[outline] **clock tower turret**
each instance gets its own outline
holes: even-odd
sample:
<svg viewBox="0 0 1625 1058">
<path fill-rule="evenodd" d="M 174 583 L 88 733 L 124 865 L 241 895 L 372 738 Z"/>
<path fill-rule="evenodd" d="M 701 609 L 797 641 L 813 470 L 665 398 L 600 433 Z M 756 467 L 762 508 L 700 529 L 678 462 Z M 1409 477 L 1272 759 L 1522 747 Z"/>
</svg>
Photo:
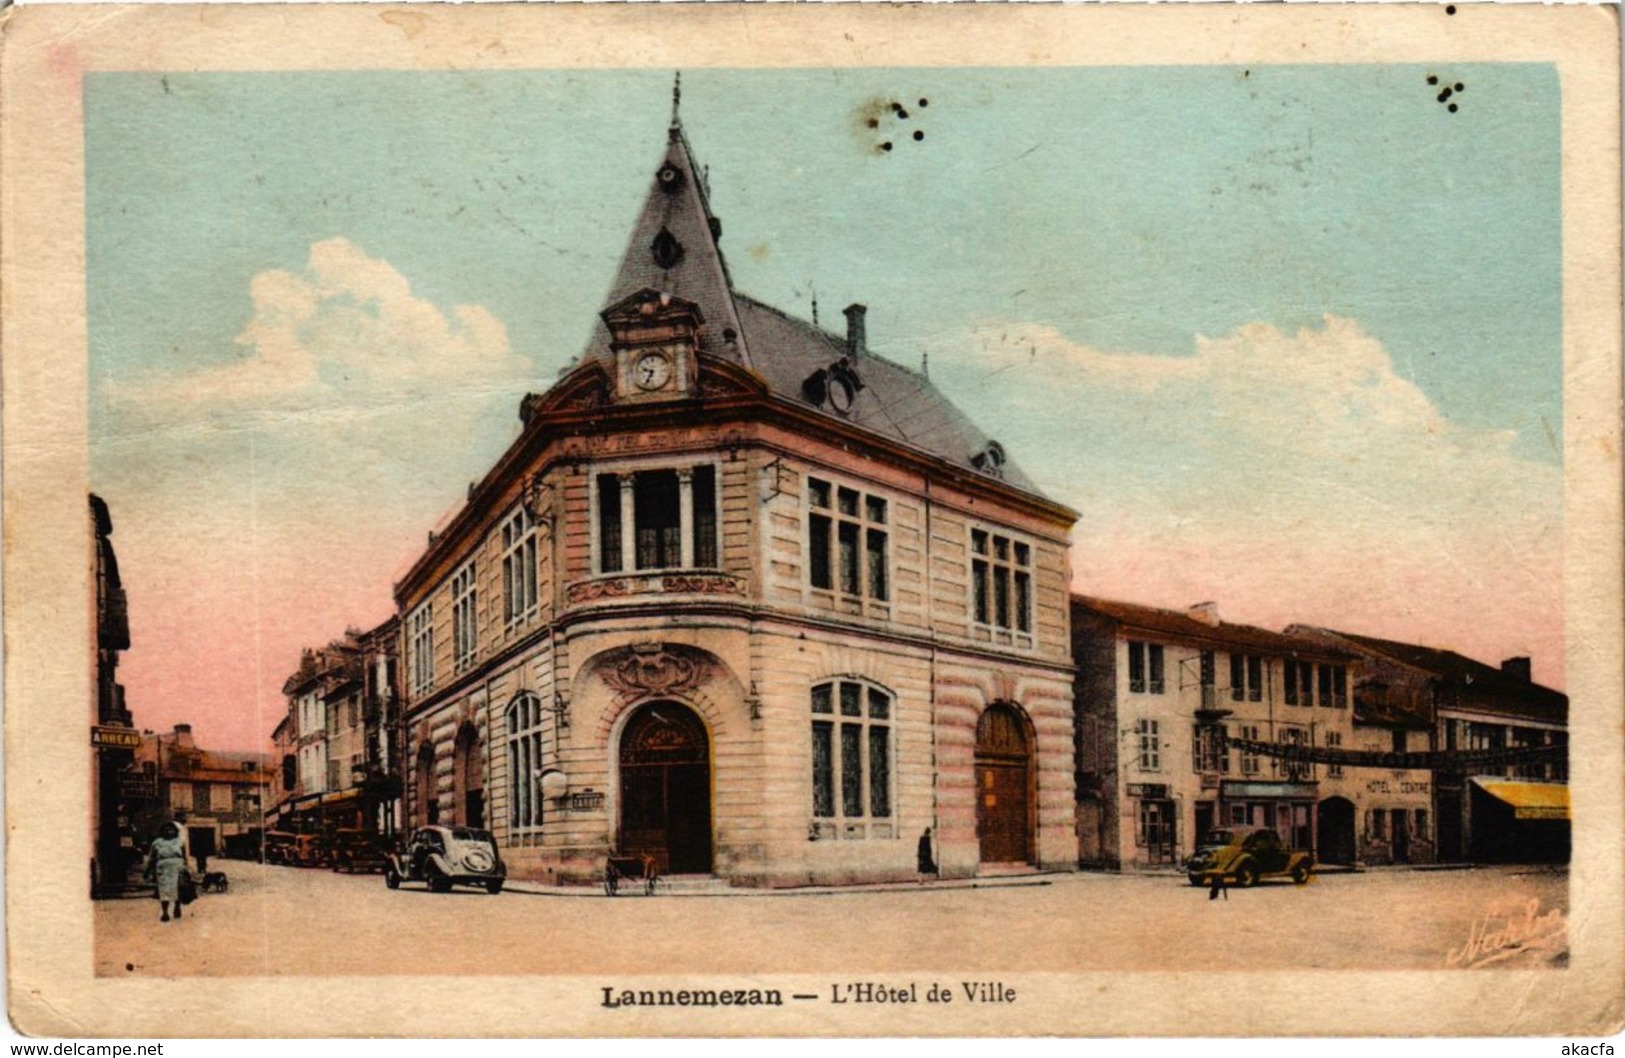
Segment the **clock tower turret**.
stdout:
<svg viewBox="0 0 1625 1058">
<path fill-rule="evenodd" d="M 699 307 L 692 302 L 647 287 L 607 308 L 601 315 L 611 337 L 610 346 L 615 358 L 615 400 L 637 402 L 688 398 L 697 394 L 699 333 L 705 321 Z"/>
</svg>

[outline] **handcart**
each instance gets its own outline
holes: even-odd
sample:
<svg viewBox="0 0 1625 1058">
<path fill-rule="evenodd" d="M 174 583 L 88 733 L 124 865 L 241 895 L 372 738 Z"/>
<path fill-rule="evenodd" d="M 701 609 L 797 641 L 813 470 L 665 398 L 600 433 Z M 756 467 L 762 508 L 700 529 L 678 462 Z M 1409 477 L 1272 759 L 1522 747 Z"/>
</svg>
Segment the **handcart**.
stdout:
<svg viewBox="0 0 1625 1058">
<path fill-rule="evenodd" d="M 611 853 L 607 858 L 604 873 L 604 888 L 607 896 L 615 897 L 623 884 L 641 885 L 646 895 L 653 895 L 658 881 L 658 866 L 654 857 L 648 853 L 627 855 Z"/>
</svg>

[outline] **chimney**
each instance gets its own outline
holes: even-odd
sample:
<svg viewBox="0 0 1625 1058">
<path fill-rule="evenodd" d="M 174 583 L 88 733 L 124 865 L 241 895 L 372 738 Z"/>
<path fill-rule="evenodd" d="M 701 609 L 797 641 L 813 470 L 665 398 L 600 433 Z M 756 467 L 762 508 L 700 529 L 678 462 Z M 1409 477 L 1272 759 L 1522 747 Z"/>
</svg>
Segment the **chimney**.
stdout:
<svg viewBox="0 0 1625 1058">
<path fill-rule="evenodd" d="M 865 324 L 866 306 L 854 302 L 843 310 L 847 320 L 847 347 L 849 355 L 855 358 L 866 351 L 866 329 Z"/>
<path fill-rule="evenodd" d="M 1211 627 L 1216 627 L 1221 624 L 1216 602 L 1206 601 L 1191 605 L 1187 611 L 1187 615 L 1190 619 Z"/>
<path fill-rule="evenodd" d="M 1531 658 L 1527 656 L 1518 656 L 1502 660 L 1500 668 L 1503 673 L 1522 682 L 1532 682 Z"/>
<path fill-rule="evenodd" d="M 191 724 L 186 723 L 176 723 L 173 728 L 175 745 L 189 749 L 194 747 Z"/>
</svg>

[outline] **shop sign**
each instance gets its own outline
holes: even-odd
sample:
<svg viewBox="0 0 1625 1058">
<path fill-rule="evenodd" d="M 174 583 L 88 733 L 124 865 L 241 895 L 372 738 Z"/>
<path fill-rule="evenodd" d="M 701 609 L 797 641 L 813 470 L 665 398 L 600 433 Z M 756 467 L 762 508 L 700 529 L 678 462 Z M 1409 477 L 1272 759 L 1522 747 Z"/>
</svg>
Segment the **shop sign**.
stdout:
<svg viewBox="0 0 1625 1058">
<path fill-rule="evenodd" d="M 95 725 L 91 727 L 91 746 L 98 748 L 139 749 L 142 743 L 142 737 L 139 731 L 128 728 Z"/>
</svg>

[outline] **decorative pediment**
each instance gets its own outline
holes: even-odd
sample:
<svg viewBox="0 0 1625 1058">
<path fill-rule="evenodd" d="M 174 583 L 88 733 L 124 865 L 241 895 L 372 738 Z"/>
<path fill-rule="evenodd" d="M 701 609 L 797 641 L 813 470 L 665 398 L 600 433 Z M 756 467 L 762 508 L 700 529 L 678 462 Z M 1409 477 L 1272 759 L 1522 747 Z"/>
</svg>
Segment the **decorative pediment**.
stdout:
<svg viewBox="0 0 1625 1058">
<path fill-rule="evenodd" d="M 615 346 L 662 343 L 680 339 L 692 341 L 705 318 L 698 304 L 674 295 L 646 287 L 606 308 L 601 315 L 611 334 Z"/>
<path fill-rule="evenodd" d="M 577 368 L 549 390 L 541 394 L 527 394 L 521 404 L 520 417 L 528 425 L 536 416 L 549 413 L 590 411 L 609 405 L 611 381 L 605 367 L 597 361 L 588 361 Z"/>
</svg>

